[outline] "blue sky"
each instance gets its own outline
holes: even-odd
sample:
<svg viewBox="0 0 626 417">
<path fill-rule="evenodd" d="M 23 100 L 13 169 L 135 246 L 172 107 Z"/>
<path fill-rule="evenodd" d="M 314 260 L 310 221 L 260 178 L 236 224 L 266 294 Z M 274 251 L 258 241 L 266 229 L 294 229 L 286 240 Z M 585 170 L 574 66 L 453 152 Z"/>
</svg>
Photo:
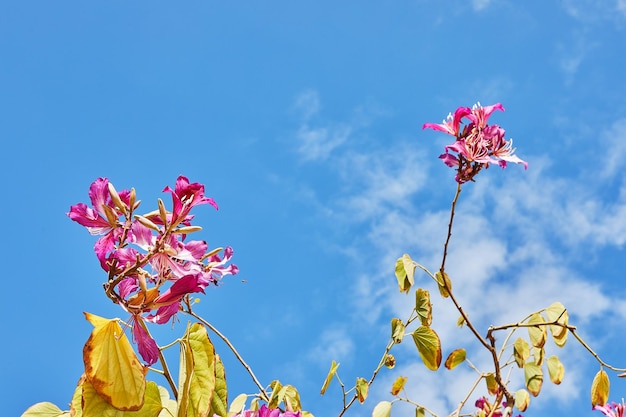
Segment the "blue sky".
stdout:
<svg viewBox="0 0 626 417">
<path fill-rule="evenodd" d="M 398 293 L 393 272 L 395 259 L 406 252 L 432 270 L 439 264 L 450 202 L 455 189 L 454 173 L 437 159 L 449 138 L 420 128 L 424 122 L 439 122 L 456 107 L 502 102 L 507 112 L 493 114 L 492 121 L 503 126 L 530 167 L 490 168 L 464 187 L 447 267 L 461 302 L 480 326 L 512 322 L 559 299 L 582 334 L 607 361 L 623 368 L 625 300 L 626 185 L 622 170 L 626 168 L 626 1 L 415 1 L 369 2 L 185 2 L 5 2 L 0 5 L 0 128 L 4 231 L 2 253 L 5 300 L 0 308 L 4 318 L 0 388 L 7 416 L 20 415 L 30 404 L 49 400 L 64 408 L 82 371 L 82 347 L 91 332 L 82 312 L 125 318 L 104 296 L 101 285 L 105 278 L 93 253 L 94 238 L 64 215 L 72 204 L 87 200 L 88 185 L 97 177 L 108 177 L 118 189 L 135 187 L 146 211 L 153 209 L 164 185 L 173 185 L 179 173 L 204 184 L 221 209 L 199 208 L 196 213 L 202 236 L 212 246 L 232 245 L 241 274 L 208 291 L 197 310 L 231 338 L 265 384 L 276 378 L 299 387 L 305 407 L 319 417 L 336 415 L 341 402 L 336 382 L 322 399 L 318 393 L 332 359 L 341 363 L 340 376 L 348 385 L 358 376 L 369 377 L 388 339 L 390 318 L 407 316 L 414 298 Z M 443 415 L 454 409 L 475 378 L 469 369 L 433 373 L 425 369 L 410 340 L 397 348 L 398 367 L 380 374 L 365 405 L 353 407 L 349 416 L 368 416 L 398 375 L 407 375 L 410 396 Z M 589 385 L 599 366 L 572 341 L 558 353 L 567 368 L 564 383 L 557 387 L 546 381 L 542 394 L 532 400 L 528 416 L 563 414 L 590 415 Z M 433 296 L 435 327 L 447 351 L 472 342 L 467 330 L 454 327 L 457 317 L 446 301 Z M 224 345 L 214 341 L 226 362 L 231 397 L 255 389 Z M 187 318 L 181 315 L 181 323 L 159 329 L 159 340 L 168 343 L 183 332 Z M 612 400 L 626 396 L 626 382 L 612 376 Z M 437 292 L 422 274 L 417 284 Z M 472 359 L 479 365 L 487 363 L 477 352 Z"/>
</svg>

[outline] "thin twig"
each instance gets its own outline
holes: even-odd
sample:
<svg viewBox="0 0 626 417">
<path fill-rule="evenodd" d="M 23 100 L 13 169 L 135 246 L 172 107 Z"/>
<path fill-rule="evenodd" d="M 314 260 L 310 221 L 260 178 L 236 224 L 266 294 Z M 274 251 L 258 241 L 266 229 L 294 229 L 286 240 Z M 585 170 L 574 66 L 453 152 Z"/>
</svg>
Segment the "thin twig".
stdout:
<svg viewBox="0 0 626 417">
<path fill-rule="evenodd" d="M 267 393 L 253 372 L 251 368 L 242 357 L 234 346 L 225 335 L 223 335 L 220 331 L 207 321 L 190 310 L 182 310 L 186 313 L 195 318 L 201 322 L 205 325 L 221 339 L 231 350 L 238 360 L 247 371 L 258 388 L 259 388 L 262 399 L 269 402 L 269 397 Z"/>
</svg>

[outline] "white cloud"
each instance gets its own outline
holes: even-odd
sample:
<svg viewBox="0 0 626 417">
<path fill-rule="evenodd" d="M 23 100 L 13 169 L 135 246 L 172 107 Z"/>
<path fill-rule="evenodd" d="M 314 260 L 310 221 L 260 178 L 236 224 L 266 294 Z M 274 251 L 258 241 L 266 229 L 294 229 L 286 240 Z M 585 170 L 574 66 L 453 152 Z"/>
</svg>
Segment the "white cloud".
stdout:
<svg viewBox="0 0 626 417">
<path fill-rule="evenodd" d="M 478 11 L 482 10 L 488 6 L 491 1 L 492 0 L 472 0 L 472 5 L 475 11 Z"/>
<path fill-rule="evenodd" d="M 297 138 L 299 142 L 298 151 L 304 160 L 310 161 L 313 160 L 322 160 L 328 158 L 331 152 L 336 148 L 344 143 L 348 138 L 351 132 L 351 128 L 347 126 L 338 126 L 330 128 L 312 128 L 307 125 L 302 125 L 297 134 Z"/>
</svg>

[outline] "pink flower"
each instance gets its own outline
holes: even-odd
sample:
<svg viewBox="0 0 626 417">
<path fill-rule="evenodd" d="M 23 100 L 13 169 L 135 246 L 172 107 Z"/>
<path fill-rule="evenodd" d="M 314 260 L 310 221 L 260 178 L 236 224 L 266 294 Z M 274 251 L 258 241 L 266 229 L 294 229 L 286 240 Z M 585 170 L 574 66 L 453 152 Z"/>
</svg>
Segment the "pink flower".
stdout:
<svg viewBox="0 0 626 417">
<path fill-rule="evenodd" d="M 459 107 L 455 112 L 453 117 L 450 113 L 442 124 L 429 123 L 423 124 L 423 129 L 430 128 L 437 131 L 441 131 L 450 135 L 454 136 L 458 136 L 461 119 L 471 113 L 471 111 L 468 107 Z"/>
<path fill-rule="evenodd" d="M 150 336 L 144 326 L 146 325 L 140 315 L 132 315 L 132 330 L 133 338 L 138 347 L 138 351 L 148 366 L 155 364 L 159 357 L 159 349 L 155 341 Z"/>
<path fill-rule="evenodd" d="M 605 416 L 610 417 L 624 417 L 626 409 L 626 406 L 623 399 L 621 404 L 614 402 L 610 404 L 608 403 L 603 406 L 595 405 L 592 410 L 597 410 L 602 412 Z"/>
<path fill-rule="evenodd" d="M 242 413 L 238 414 L 233 417 L 302 417 L 300 412 L 287 411 L 283 412 L 279 409 L 269 409 L 266 404 L 263 404 L 260 409 L 256 411 L 250 410 L 243 411 Z"/>
<path fill-rule="evenodd" d="M 189 212 L 194 206 L 207 203 L 218 209 L 218 206 L 212 198 L 205 197 L 204 192 L 204 185 L 197 183 L 189 183 L 187 177 L 180 175 L 176 182 L 175 189 L 173 190 L 168 186 L 164 187 L 164 192 L 170 192 L 172 195 L 173 205 L 172 220 L 174 224 L 178 224 L 185 219 Z"/>
</svg>

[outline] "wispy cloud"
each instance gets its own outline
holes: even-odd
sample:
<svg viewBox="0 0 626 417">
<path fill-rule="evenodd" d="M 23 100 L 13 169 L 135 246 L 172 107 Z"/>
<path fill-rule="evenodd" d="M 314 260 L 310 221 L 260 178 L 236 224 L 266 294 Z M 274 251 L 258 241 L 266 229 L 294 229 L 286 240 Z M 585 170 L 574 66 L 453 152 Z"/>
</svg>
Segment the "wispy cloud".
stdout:
<svg viewBox="0 0 626 417">
<path fill-rule="evenodd" d="M 479 11 L 482 10 L 488 6 L 491 2 L 491 0 L 472 0 L 472 6 L 475 11 Z"/>
</svg>

